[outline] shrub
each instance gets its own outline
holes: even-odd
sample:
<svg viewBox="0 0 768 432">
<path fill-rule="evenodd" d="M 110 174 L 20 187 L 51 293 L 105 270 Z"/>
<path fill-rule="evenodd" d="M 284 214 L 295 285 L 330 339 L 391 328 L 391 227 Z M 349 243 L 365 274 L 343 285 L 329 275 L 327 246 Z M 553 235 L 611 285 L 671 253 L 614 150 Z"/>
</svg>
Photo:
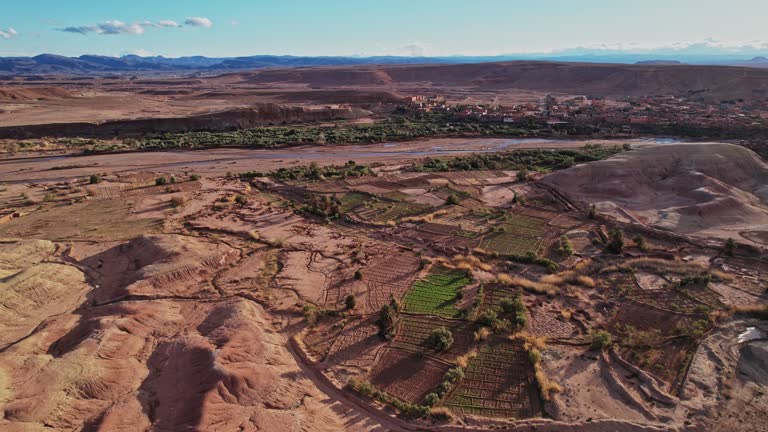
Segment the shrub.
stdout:
<svg viewBox="0 0 768 432">
<path fill-rule="evenodd" d="M 460 367 L 453 367 L 448 370 L 445 375 L 444 380 L 451 383 L 455 383 L 460 380 L 464 378 L 464 370 Z"/>
<path fill-rule="evenodd" d="M 725 244 L 724 250 L 725 254 L 729 256 L 733 256 L 735 252 L 737 245 L 734 239 L 732 238 L 728 238 Z"/>
<path fill-rule="evenodd" d="M 196 174 L 191 174 L 189 177 L 190 180 L 192 181 L 196 181 L 200 179 L 201 178 L 200 175 Z"/>
<path fill-rule="evenodd" d="M 455 205 L 459 204 L 460 201 L 458 196 L 454 193 L 452 193 L 446 200 L 446 204 L 449 205 Z"/>
<path fill-rule="evenodd" d="M 597 218 L 596 206 L 593 203 L 590 207 L 589 214 L 588 212 L 588 217 L 593 220 Z"/>
<path fill-rule="evenodd" d="M 645 250 L 647 246 L 646 242 L 644 237 L 640 235 L 636 235 L 633 239 L 634 242 L 636 247 L 641 250 Z"/>
<path fill-rule="evenodd" d="M 521 168 L 523 169 L 518 170 L 516 174 L 516 177 L 518 181 L 525 181 L 528 177 L 529 173 L 527 169 L 525 168 Z"/>
<path fill-rule="evenodd" d="M 181 206 L 185 203 L 185 199 L 182 197 L 180 196 L 176 196 L 172 198 L 171 201 L 172 206 L 177 207 Z"/>
<path fill-rule="evenodd" d="M 609 331 L 601 330 L 595 332 L 591 333 L 591 349 L 596 350 L 601 350 L 608 347 L 612 344 L 612 337 Z"/>
<path fill-rule="evenodd" d="M 235 198 L 235 202 L 239 205 L 243 206 L 247 205 L 248 201 L 247 197 L 246 197 L 243 195 L 238 194 Z"/>
<path fill-rule="evenodd" d="M 623 234 L 621 230 L 617 227 L 613 227 L 610 231 L 609 236 L 609 241 L 606 247 L 607 251 L 614 254 L 619 254 L 623 251 L 624 243 Z"/>
<path fill-rule="evenodd" d="M 101 178 L 100 176 L 96 174 L 92 174 L 89 178 L 89 184 L 97 184 L 101 182 Z"/>
<path fill-rule="evenodd" d="M 428 406 L 432 407 L 438 404 L 440 400 L 440 399 L 439 395 L 433 392 L 428 394 L 427 394 L 425 398 L 425 404 Z"/>
<path fill-rule="evenodd" d="M 452 333 L 445 327 L 439 327 L 441 328 L 434 329 L 429 336 L 426 341 L 427 345 L 439 351 L 447 351 L 452 345 L 454 341 Z"/>
<path fill-rule="evenodd" d="M 363 278 L 363 274 L 362 271 L 358 269 L 358 270 L 355 271 L 354 275 L 355 279 L 360 280 L 364 279 Z"/>
<path fill-rule="evenodd" d="M 569 257 L 573 255 L 574 251 L 571 243 L 567 237 L 564 235 L 560 237 L 559 251 L 558 249 L 559 254 L 563 257 Z"/>
<path fill-rule="evenodd" d="M 455 418 L 454 414 L 451 410 L 446 407 L 434 407 L 430 409 L 429 414 L 430 417 L 437 420 L 450 421 Z"/>
<path fill-rule="evenodd" d="M 485 340 L 490 336 L 491 332 L 491 330 L 487 327 L 481 327 L 476 331 L 474 333 L 474 339 L 476 342 L 480 342 Z"/>
<path fill-rule="evenodd" d="M 166 184 L 167 183 L 167 179 L 163 176 L 162 176 L 155 178 L 155 185 L 157 186 L 161 186 Z"/>
<path fill-rule="evenodd" d="M 385 304 L 380 311 L 380 317 L 378 321 L 380 329 L 379 335 L 386 339 L 391 339 L 394 335 L 396 333 L 400 318 L 399 313 L 401 308 L 398 302 L 394 299 L 392 299 L 389 304 Z"/>
<path fill-rule="evenodd" d="M 522 297 L 519 293 L 514 296 L 516 297 L 503 299 L 500 303 L 503 313 L 510 315 L 517 328 L 521 329 L 525 327 L 527 323 L 526 312 L 526 307 L 522 299 Z"/>
<path fill-rule="evenodd" d="M 355 309 L 356 305 L 356 299 L 354 295 L 350 294 L 345 299 L 345 306 L 347 310 L 350 310 Z"/>
<path fill-rule="evenodd" d="M 485 327 L 492 327 L 498 320 L 498 316 L 496 312 L 492 310 L 488 310 L 479 315 L 475 322 Z"/>
</svg>

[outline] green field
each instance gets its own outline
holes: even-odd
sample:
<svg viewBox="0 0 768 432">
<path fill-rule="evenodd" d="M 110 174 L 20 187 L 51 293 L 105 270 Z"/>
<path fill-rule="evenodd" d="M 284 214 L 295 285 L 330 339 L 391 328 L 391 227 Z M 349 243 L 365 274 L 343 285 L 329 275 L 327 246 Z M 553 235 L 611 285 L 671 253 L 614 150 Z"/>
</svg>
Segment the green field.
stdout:
<svg viewBox="0 0 768 432">
<path fill-rule="evenodd" d="M 536 253 L 542 242 L 535 238 L 514 233 L 504 232 L 498 232 L 487 235 L 480 243 L 480 248 L 491 252 L 495 252 L 501 255 L 524 255 L 529 252 Z"/>
<path fill-rule="evenodd" d="M 537 252 L 542 243 L 541 237 L 544 235 L 546 226 L 544 221 L 540 219 L 524 215 L 510 215 L 506 221 L 497 226 L 497 231 L 489 234 L 485 236 L 480 245 L 480 248 L 503 255 L 524 255 L 529 252 Z"/>
<path fill-rule="evenodd" d="M 339 209 L 343 212 L 347 212 L 363 204 L 367 200 L 371 199 L 371 196 L 367 194 L 358 192 L 351 192 L 343 195 L 340 199 L 341 204 Z"/>
<path fill-rule="evenodd" d="M 457 295 L 463 287 L 472 282 L 464 270 L 449 269 L 442 267 L 435 267 L 430 272 L 426 279 L 416 281 L 406 296 L 404 302 L 406 311 L 412 313 L 437 315 L 447 317 L 458 317 L 459 311 L 456 307 Z"/>
</svg>

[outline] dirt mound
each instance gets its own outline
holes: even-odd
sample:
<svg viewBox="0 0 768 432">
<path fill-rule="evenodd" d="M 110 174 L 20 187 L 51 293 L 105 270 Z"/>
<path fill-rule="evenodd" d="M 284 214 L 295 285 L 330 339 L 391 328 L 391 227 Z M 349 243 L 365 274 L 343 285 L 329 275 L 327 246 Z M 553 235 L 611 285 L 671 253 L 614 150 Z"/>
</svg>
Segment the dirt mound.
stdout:
<svg viewBox="0 0 768 432">
<path fill-rule="evenodd" d="M 4 347 L 33 331 L 46 317 L 67 311 L 76 306 L 90 288 L 85 279 L 85 275 L 75 267 L 61 264 L 42 262 L 54 252 L 55 246 L 50 242 L 33 240 L 1 244 L 0 249 L 0 315 L 0 347 Z"/>
<path fill-rule="evenodd" d="M 153 236 L 142 236 L 114 247 L 82 261 L 94 271 L 92 276 L 100 287 L 92 293 L 92 302 L 100 304 L 131 296 L 172 297 L 192 296 L 197 297 L 209 295 L 215 292 L 214 288 L 207 282 L 217 270 L 235 261 L 239 255 L 238 251 L 227 246 L 187 237 L 174 235 L 157 235 Z"/>
<path fill-rule="evenodd" d="M 694 236 L 723 238 L 732 237 L 752 243 L 750 237 L 739 237 L 739 232 L 761 230 L 768 226 L 768 166 L 749 150 L 739 146 L 726 144 L 685 144 L 647 147 L 606 160 L 582 165 L 546 176 L 542 181 L 555 187 L 585 207 L 595 203 L 599 210 L 622 220 L 631 220 L 661 229 Z"/>
<path fill-rule="evenodd" d="M 74 97 L 74 94 L 64 89 L 59 87 L 11 88 L 0 88 L 0 102 L 12 102 L 25 101 L 61 99 Z"/>
</svg>

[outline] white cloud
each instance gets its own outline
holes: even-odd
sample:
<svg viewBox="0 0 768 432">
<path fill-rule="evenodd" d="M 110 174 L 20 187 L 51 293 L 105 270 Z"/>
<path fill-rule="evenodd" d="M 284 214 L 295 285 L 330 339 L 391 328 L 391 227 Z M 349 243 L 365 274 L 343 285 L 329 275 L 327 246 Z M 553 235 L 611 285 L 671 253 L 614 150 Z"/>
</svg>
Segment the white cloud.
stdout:
<svg viewBox="0 0 768 432">
<path fill-rule="evenodd" d="M 232 26 L 235 27 L 239 26 L 240 25 L 240 21 L 236 20 L 232 20 L 231 23 Z"/>
<path fill-rule="evenodd" d="M 161 27 L 181 27 L 181 25 L 175 21 L 171 20 L 161 20 L 156 23 Z"/>
<path fill-rule="evenodd" d="M 207 18 L 203 17 L 188 17 L 185 22 L 186 25 L 195 27 L 199 27 L 210 28 L 213 24 L 211 20 Z"/>
<path fill-rule="evenodd" d="M 687 41 L 653 44 L 632 42 L 628 43 L 604 43 L 550 51 L 551 53 L 564 54 L 594 53 L 607 54 L 617 53 L 626 54 L 687 54 L 696 55 L 719 54 L 750 54 L 768 51 L 768 42 L 756 40 L 750 41 L 721 41 L 710 38 L 701 41 Z"/>
<path fill-rule="evenodd" d="M 153 56 L 153 53 L 144 49 L 136 49 L 129 53 L 131 54 L 143 57 L 146 57 Z"/>
<path fill-rule="evenodd" d="M 9 29 L 5 30 L 0 29 L 0 38 L 3 39 L 9 39 L 14 38 L 18 36 L 18 32 L 13 28 L 7 28 Z"/>
<path fill-rule="evenodd" d="M 427 45 L 417 42 L 413 42 L 400 47 L 398 51 L 398 55 L 410 56 L 411 57 L 422 57 L 429 56 L 430 49 Z"/>
<path fill-rule="evenodd" d="M 146 29 L 175 28 L 180 28 L 184 26 L 175 20 L 166 20 L 154 21 L 146 20 L 139 22 L 131 23 L 127 23 L 117 20 L 110 20 L 99 24 L 80 26 L 72 26 L 56 29 L 63 32 L 76 33 L 85 35 L 91 33 L 103 35 L 116 35 L 120 34 L 139 35 L 143 34 Z M 210 19 L 201 17 L 191 17 L 186 19 L 185 25 L 189 26 L 209 28 L 213 25 Z"/>
</svg>

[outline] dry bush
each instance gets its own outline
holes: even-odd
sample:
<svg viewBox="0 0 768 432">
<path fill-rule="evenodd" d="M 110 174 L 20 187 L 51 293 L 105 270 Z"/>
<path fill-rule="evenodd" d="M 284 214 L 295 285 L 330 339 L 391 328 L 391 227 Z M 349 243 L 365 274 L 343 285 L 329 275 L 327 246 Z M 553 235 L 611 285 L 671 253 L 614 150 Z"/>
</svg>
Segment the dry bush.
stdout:
<svg viewBox="0 0 768 432">
<path fill-rule="evenodd" d="M 552 275 L 548 275 L 541 278 L 540 282 L 551 285 L 560 286 L 566 283 L 580 285 L 591 288 L 595 287 L 595 281 L 589 276 L 578 274 L 575 270 L 562 272 Z"/>
<path fill-rule="evenodd" d="M 576 280 L 577 284 L 590 288 L 594 288 L 596 284 L 594 280 L 590 276 L 580 275 L 575 278 L 577 279 Z"/>
<path fill-rule="evenodd" d="M 571 319 L 573 314 L 573 313 L 570 309 L 566 308 L 565 309 L 561 309 L 560 312 L 563 318 L 567 320 Z"/>
<path fill-rule="evenodd" d="M 454 414 L 448 407 L 432 407 L 429 412 L 429 417 L 436 419 L 448 421 L 452 421 L 456 418 Z"/>
<path fill-rule="evenodd" d="M 630 260 L 623 263 L 623 266 L 626 266 L 636 270 L 648 270 L 658 272 L 669 272 L 678 274 L 699 273 L 707 272 L 708 268 L 702 264 L 685 262 L 678 259 L 674 260 L 667 260 L 655 258 L 650 258 L 644 257 Z"/>
<path fill-rule="evenodd" d="M 473 249 L 473 253 L 479 255 L 488 255 L 489 253 L 488 251 L 479 247 L 477 247 Z"/>
<path fill-rule="evenodd" d="M 480 342 L 485 340 L 489 337 L 492 332 L 490 328 L 486 327 L 481 327 L 481 328 L 474 332 L 474 338 L 475 342 Z"/>
<path fill-rule="evenodd" d="M 400 222 L 404 223 L 411 222 L 432 222 L 435 217 L 441 216 L 447 214 L 447 210 L 439 210 L 425 215 L 405 217 L 400 219 Z"/>
<path fill-rule="evenodd" d="M 713 279 L 724 282 L 731 282 L 735 280 L 735 276 L 731 275 L 719 270 L 711 270 L 710 273 L 713 278 Z"/>
<path fill-rule="evenodd" d="M 531 281 L 520 277 L 514 277 L 504 274 L 497 275 L 497 280 L 501 283 L 514 286 L 525 289 L 525 290 L 539 294 L 546 294 L 552 296 L 556 295 L 559 291 L 558 287 L 548 283 Z"/>
<path fill-rule="evenodd" d="M 184 197 L 180 196 L 173 196 L 170 201 L 172 206 L 177 207 L 184 205 L 186 201 L 185 201 Z"/>
<path fill-rule="evenodd" d="M 755 317 L 763 319 L 768 319 L 768 305 L 764 304 L 760 305 L 737 305 L 732 307 L 731 310 L 735 313 L 755 316 Z"/>
<path fill-rule="evenodd" d="M 457 255 L 452 258 L 452 264 L 457 268 L 466 270 L 470 270 L 473 268 L 478 268 L 485 271 L 489 271 L 493 268 L 490 264 L 484 263 L 477 257 L 473 255 Z"/>
<path fill-rule="evenodd" d="M 552 393 L 558 393 L 562 392 L 562 387 L 557 383 L 549 379 L 539 363 L 534 365 L 535 372 L 535 376 L 540 388 L 542 400 L 543 399 L 547 401 L 551 400 Z"/>
<path fill-rule="evenodd" d="M 455 263 L 454 268 L 462 270 L 470 270 L 473 268 L 471 264 L 467 262 L 460 262 L 456 264 Z"/>
<path fill-rule="evenodd" d="M 509 337 L 510 340 L 524 340 L 524 348 L 528 351 L 535 349 L 539 351 L 546 349 L 547 336 L 535 336 L 526 331 L 521 331 Z"/>
<path fill-rule="evenodd" d="M 471 360 L 475 358 L 478 354 L 477 350 L 474 349 L 469 352 L 461 356 L 458 356 L 455 361 L 457 366 L 461 367 L 462 369 L 466 369 L 468 366 Z"/>
</svg>

